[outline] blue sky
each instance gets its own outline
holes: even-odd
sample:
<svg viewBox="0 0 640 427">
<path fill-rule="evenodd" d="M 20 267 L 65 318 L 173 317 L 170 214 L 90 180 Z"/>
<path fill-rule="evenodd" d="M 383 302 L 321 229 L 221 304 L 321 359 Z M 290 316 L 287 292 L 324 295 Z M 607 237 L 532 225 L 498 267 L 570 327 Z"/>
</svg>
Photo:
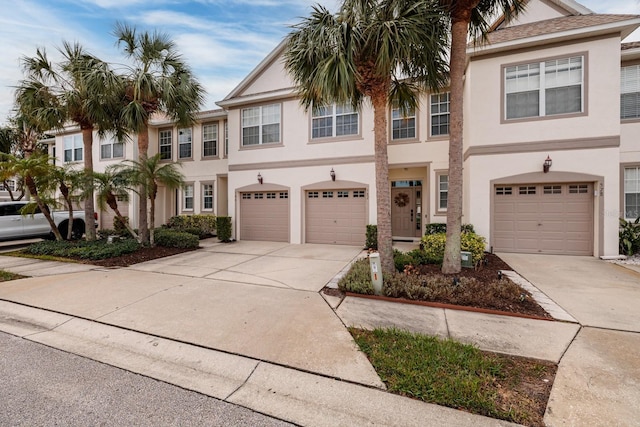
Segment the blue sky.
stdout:
<svg viewBox="0 0 640 427">
<path fill-rule="evenodd" d="M 124 21 L 141 29 L 159 30 L 170 34 L 208 92 L 205 109 L 217 108 L 214 102 L 224 98 L 282 39 L 289 30 L 288 26 L 299 21 L 300 17 L 308 15 L 313 0 L 201 0 L 191 1 L 169 0 L 80 0 L 76 1 L 54 0 L 0 0 L 3 12 L 0 16 L 0 123 L 5 123 L 12 107 L 13 89 L 22 76 L 19 66 L 19 57 L 33 56 L 37 47 L 45 47 L 52 60 L 56 57 L 56 50 L 63 40 L 78 41 L 90 51 L 105 60 L 116 63 L 124 62 L 111 33 L 115 21 Z M 599 13 L 621 13 L 640 14 L 640 2 L 636 0 L 582 0 L 582 4 Z M 333 11 L 339 0 L 323 0 L 319 2 Z M 640 40 L 640 34 L 637 30 L 628 40 Z"/>
</svg>

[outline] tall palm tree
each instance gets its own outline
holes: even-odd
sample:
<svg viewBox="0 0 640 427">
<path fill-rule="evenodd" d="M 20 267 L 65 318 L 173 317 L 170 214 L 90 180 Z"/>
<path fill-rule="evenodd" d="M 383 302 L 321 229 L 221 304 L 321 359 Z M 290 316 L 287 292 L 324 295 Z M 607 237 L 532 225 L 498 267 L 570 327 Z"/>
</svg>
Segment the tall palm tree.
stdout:
<svg viewBox="0 0 640 427">
<path fill-rule="evenodd" d="M 397 103 L 405 113 L 417 106 L 419 93 L 429 88 L 438 88 L 444 84 L 446 73 L 447 28 L 443 16 L 432 1 L 386 0 L 345 0 L 335 15 L 322 6 L 316 5 L 309 17 L 303 19 L 288 36 L 285 54 L 285 66 L 294 80 L 302 105 L 307 109 L 334 103 L 347 103 L 358 109 L 367 96 L 374 109 L 374 125 L 378 246 L 384 271 L 394 271 L 392 243 L 390 183 L 388 177 L 388 129 L 387 116 L 390 105 Z"/>
<path fill-rule="evenodd" d="M 140 197 L 146 193 L 150 203 L 149 215 L 150 233 L 150 245 L 154 245 L 155 204 L 160 184 L 168 189 L 175 189 L 184 185 L 184 176 L 177 168 L 183 166 L 179 163 L 162 163 L 160 153 L 156 155 L 139 160 L 133 160 L 125 161 L 120 167 L 120 171 L 129 176 L 130 181 L 138 185 L 137 190 L 141 192 Z"/>
<path fill-rule="evenodd" d="M 442 272 L 446 274 L 452 274 L 461 272 L 461 243 L 460 238 L 461 228 L 463 197 L 463 101 L 464 79 L 467 62 L 466 50 L 469 36 L 477 40 L 479 36 L 483 36 L 490 28 L 490 19 L 496 18 L 498 14 L 504 14 L 507 21 L 524 9 L 526 1 L 522 0 L 438 0 L 443 9 L 444 14 L 449 17 L 451 30 L 450 71 L 450 117 L 448 189 L 447 212 L 447 226 L 445 250 Z"/>
<path fill-rule="evenodd" d="M 12 173 L 22 177 L 28 189 L 30 194 L 40 211 L 42 212 L 50 226 L 53 234 L 57 240 L 64 240 L 54 221 L 48 206 L 54 201 L 52 196 L 55 189 L 55 181 L 51 179 L 53 166 L 48 155 L 41 153 L 35 153 L 28 157 L 20 158 L 10 155 L 5 155 L 3 161 L 7 162 Z"/>
<path fill-rule="evenodd" d="M 189 125 L 195 121 L 195 114 L 203 103 L 205 91 L 177 51 L 175 44 L 167 34 L 155 32 L 137 32 L 135 28 L 119 22 L 114 31 L 119 46 L 121 46 L 126 57 L 134 63 L 122 74 L 125 81 L 125 105 L 121 113 L 121 118 L 128 129 L 138 134 L 138 158 L 141 163 L 146 162 L 148 156 L 149 136 L 148 123 L 154 113 L 162 113 L 182 126 Z M 143 187 L 138 190 L 140 194 L 139 215 L 139 230 L 142 243 L 149 243 L 149 225 L 147 221 L 147 202 Z"/>
<path fill-rule="evenodd" d="M 92 175 L 98 207 L 104 211 L 108 205 L 120 221 L 135 240 L 139 237 L 131 227 L 128 220 L 120 211 L 118 205 L 118 199 L 124 200 L 128 200 L 129 196 L 129 189 L 133 184 L 130 178 L 132 176 L 117 165 L 108 166 L 103 173 L 95 172 Z"/>
<path fill-rule="evenodd" d="M 63 59 L 55 64 L 50 62 L 44 49 L 37 49 L 35 57 L 23 57 L 21 61 L 26 77 L 19 85 L 16 91 L 16 103 L 20 112 L 30 117 L 44 129 L 61 129 L 71 121 L 80 127 L 83 140 L 83 158 L 85 173 L 90 174 L 93 169 L 92 147 L 93 143 L 93 132 L 97 131 L 101 136 L 108 132 L 114 132 L 120 140 L 124 138 L 124 132 L 118 127 L 115 113 L 119 105 L 120 80 L 107 63 L 90 54 L 78 43 L 63 42 L 63 47 L 59 50 Z M 95 240 L 94 200 L 93 195 L 89 194 L 84 204 L 87 240 Z"/>
</svg>

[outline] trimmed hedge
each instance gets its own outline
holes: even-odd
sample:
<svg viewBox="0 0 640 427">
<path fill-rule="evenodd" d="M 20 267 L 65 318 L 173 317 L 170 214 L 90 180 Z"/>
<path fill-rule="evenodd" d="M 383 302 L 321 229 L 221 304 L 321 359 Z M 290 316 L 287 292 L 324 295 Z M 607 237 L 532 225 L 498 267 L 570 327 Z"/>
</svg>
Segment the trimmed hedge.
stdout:
<svg viewBox="0 0 640 427">
<path fill-rule="evenodd" d="M 447 225 L 446 223 L 430 223 L 425 225 L 425 235 L 431 235 L 435 234 L 446 233 Z M 461 228 L 461 232 L 466 233 L 476 233 L 472 224 L 462 224 Z"/>
<path fill-rule="evenodd" d="M 198 214 L 194 215 L 178 215 L 170 218 L 167 223 L 168 228 L 176 231 L 185 232 L 196 235 L 201 239 L 209 237 L 213 234 L 216 229 L 216 222 L 217 217 L 214 215 L 207 215 Z"/>
<path fill-rule="evenodd" d="M 368 249 L 372 249 L 377 250 L 378 245 L 377 244 L 377 225 L 372 225 L 370 224 L 366 226 L 366 244 L 365 248 Z"/>
<path fill-rule="evenodd" d="M 28 246 L 24 251 L 28 254 L 76 258 L 93 260 L 97 260 L 116 257 L 137 251 L 141 246 L 135 239 L 121 239 L 109 244 L 104 240 L 71 242 L 65 241 L 44 241 L 35 243 Z"/>
<path fill-rule="evenodd" d="M 156 229 L 154 235 L 155 244 L 160 246 L 176 248 L 197 248 L 199 245 L 199 241 L 198 236 L 190 233 L 168 229 Z"/>
<path fill-rule="evenodd" d="M 439 234 L 425 235 L 421 240 L 425 257 L 431 260 L 437 260 L 439 264 L 443 262 L 446 237 L 445 233 L 437 233 Z M 474 264 L 482 260 L 486 246 L 486 242 L 485 238 L 473 232 L 463 232 L 461 235 L 461 251 L 468 251 L 472 253 L 472 259 Z"/>
<path fill-rule="evenodd" d="M 339 280 L 338 285 L 339 289 L 346 292 L 351 292 L 355 293 L 373 295 L 374 291 L 371 281 L 370 263 L 368 258 L 363 258 L 365 259 L 358 260 L 353 263 L 348 273 Z"/>
<path fill-rule="evenodd" d="M 223 242 L 230 242 L 231 240 L 232 229 L 231 228 L 231 217 L 225 216 L 217 216 L 216 226 L 218 239 Z"/>
</svg>

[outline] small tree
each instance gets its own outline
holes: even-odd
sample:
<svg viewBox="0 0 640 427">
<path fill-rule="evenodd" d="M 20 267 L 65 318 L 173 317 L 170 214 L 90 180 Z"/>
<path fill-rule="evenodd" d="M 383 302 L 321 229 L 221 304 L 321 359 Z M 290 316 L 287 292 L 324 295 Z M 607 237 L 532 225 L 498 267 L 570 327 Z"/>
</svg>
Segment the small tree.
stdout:
<svg viewBox="0 0 640 427">
<path fill-rule="evenodd" d="M 67 229 L 67 234 L 66 239 L 71 240 L 73 236 L 73 226 L 74 221 L 73 208 L 74 198 L 76 201 L 79 197 L 79 192 L 86 188 L 86 176 L 84 172 L 73 169 L 71 165 L 66 165 L 63 167 L 57 167 L 53 166 L 51 172 L 51 179 L 55 182 L 60 193 L 65 202 L 66 207 L 68 214 L 68 222 L 70 225 Z"/>
<path fill-rule="evenodd" d="M 105 172 L 101 173 L 95 171 L 92 175 L 98 206 L 101 210 L 105 210 L 108 205 L 112 210 L 120 222 L 135 239 L 139 240 L 138 236 L 130 225 L 128 220 L 119 210 L 118 203 L 118 199 L 128 200 L 129 196 L 128 189 L 132 187 L 131 175 L 115 164 L 106 168 Z"/>
<path fill-rule="evenodd" d="M 179 163 L 161 163 L 159 153 L 154 156 L 139 160 L 133 160 L 125 161 L 120 167 L 120 172 L 129 177 L 130 182 L 137 185 L 134 190 L 139 190 L 148 196 L 150 204 L 149 212 L 150 236 L 150 245 L 154 246 L 153 233 L 155 222 L 155 202 L 160 184 L 164 186 L 168 189 L 175 189 L 184 185 L 184 175 L 177 169 L 182 165 Z"/>
</svg>

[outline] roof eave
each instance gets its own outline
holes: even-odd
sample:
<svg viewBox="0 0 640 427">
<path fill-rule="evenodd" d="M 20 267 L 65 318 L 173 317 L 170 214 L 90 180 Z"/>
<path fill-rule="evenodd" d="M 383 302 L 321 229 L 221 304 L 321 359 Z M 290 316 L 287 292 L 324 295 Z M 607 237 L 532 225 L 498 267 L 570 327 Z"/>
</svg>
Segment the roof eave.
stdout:
<svg viewBox="0 0 640 427">
<path fill-rule="evenodd" d="M 492 44 L 486 44 L 478 47 L 474 46 L 467 47 L 467 54 L 472 57 L 496 53 L 521 48 L 538 46 L 548 44 L 559 41 L 574 40 L 589 37 L 619 33 L 622 39 L 624 39 L 640 26 L 640 17 L 633 19 L 617 22 L 557 32 Z"/>
<path fill-rule="evenodd" d="M 224 108 L 229 108 L 261 102 L 271 101 L 273 100 L 289 98 L 297 96 L 294 88 L 286 88 L 267 92 L 265 92 L 243 96 L 239 96 L 232 98 L 227 98 L 222 101 L 218 101 L 216 104 Z"/>
</svg>

